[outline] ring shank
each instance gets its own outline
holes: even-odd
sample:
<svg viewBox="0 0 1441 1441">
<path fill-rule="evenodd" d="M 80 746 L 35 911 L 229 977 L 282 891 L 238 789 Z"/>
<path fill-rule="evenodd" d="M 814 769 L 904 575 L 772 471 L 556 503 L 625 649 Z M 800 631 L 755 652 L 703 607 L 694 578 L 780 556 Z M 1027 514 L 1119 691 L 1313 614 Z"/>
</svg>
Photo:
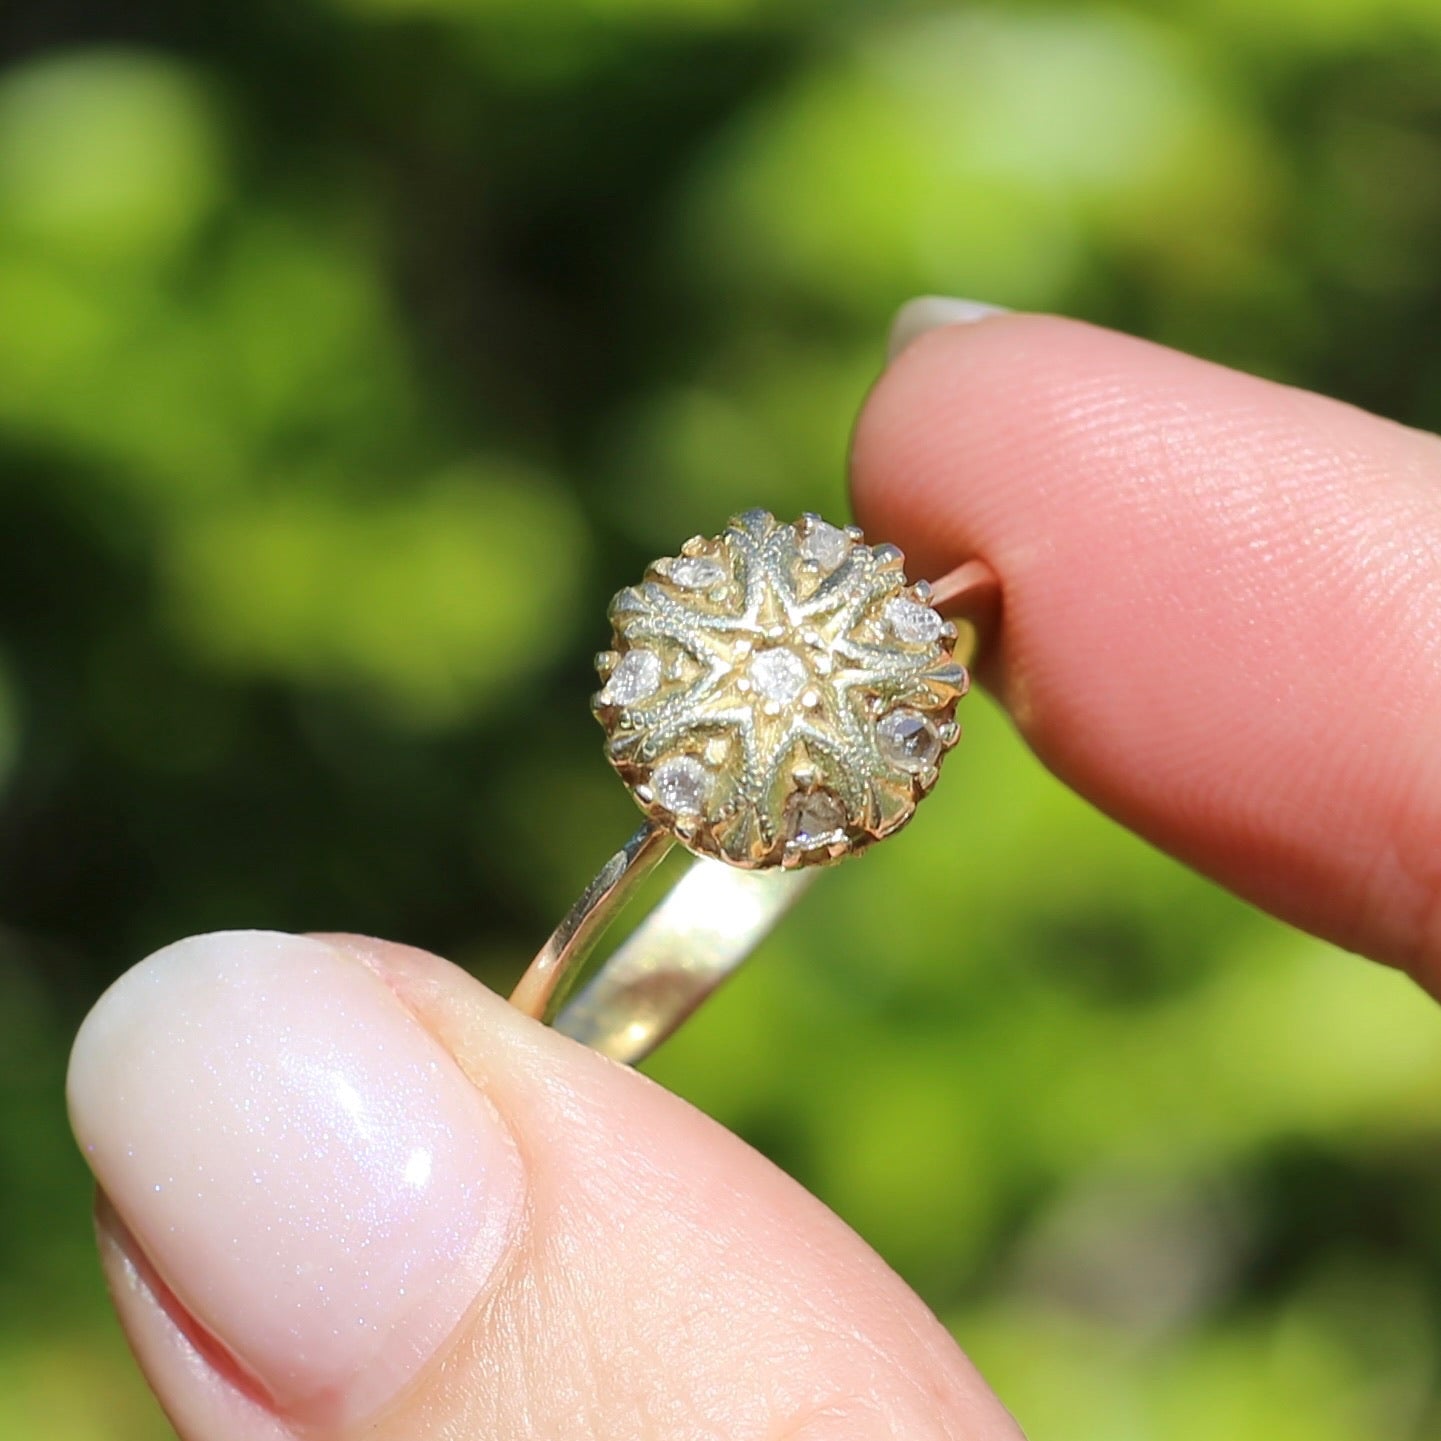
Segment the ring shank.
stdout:
<svg viewBox="0 0 1441 1441">
<path fill-rule="evenodd" d="M 645 824 L 603 866 L 532 961 L 510 997 L 511 1004 L 538 1020 L 551 1021 L 597 940 L 641 880 L 663 859 L 676 842 L 667 832 L 652 823 Z"/>
<path fill-rule="evenodd" d="M 677 843 L 669 832 L 649 821 L 605 864 L 535 958 L 511 996 L 512 1004 L 538 1019 L 553 1020 L 556 1029 L 619 1061 L 635 1065 L 666 1039 L 749 954 L 815 878 L 816 871 L 747 871 L 700 857 L 568 1005 L 565 997 L 599 938 L 639 883 Z"/>
<path fill-rule="evenodd" d="M 617 1060 L 634 1065 L 661 1044 L 733 972 L 818 876 L 818 868 L 784 871 L 739 870 L 714 860 L 698 857 L 666 897 L 648 915 L 581 992 L 558 1014 L 556 1029 Z"/>
</svg>

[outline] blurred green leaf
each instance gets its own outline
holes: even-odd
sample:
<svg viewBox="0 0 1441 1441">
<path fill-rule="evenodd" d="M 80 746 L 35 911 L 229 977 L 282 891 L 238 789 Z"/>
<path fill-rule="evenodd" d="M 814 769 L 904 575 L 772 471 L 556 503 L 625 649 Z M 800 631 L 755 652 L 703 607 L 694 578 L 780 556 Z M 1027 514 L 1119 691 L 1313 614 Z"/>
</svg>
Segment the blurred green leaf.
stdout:
<svg viewBox="0 0 1441 1441">
<path fill-rule="evenodd" d="M 1254 256 L 1275 218 L 1282 175 L 1258 126 L 1170 31 L 1118 15 L 1017 14 L 980 10 L 881 28 L 843 57 L 811 70 L 727 136 L 695 196 L 686 234 L 700 265 L 736 288 L 762 287 L 768 295 L 855 307 L 864 318 L 883 315 L 900 295 L 933 292 L 970 295 L 1039 308 L 1081 283 L 1101 246 L 1134 247 L 1159 265 L 1205 267 L 1224 257 L 1229 271 Z"/>
<path fill-rule="evenodd" d="M 175 533 L 169 564 L 173 622 L 208 659 L 228 667 L 325 685 L 359 685 L 416 725 L 451 723 L 487 705 L 517 701 L 523 681 L 545 665 L 570 636 L 586 565 L 585 537 L 565 494 L 540 478 L 477 463 L 363 507 L 301 490 L 208 515 Z"/>
<path fill-rule="evenodd" d="M 0 83 L 0 244 L 21 242 L 46 255 L 88 264 L 165 265 L 214 213 L 226 190 L 226 163 L 212 95 L 179 64 L 141 52 L 95 51 L 64 55 L 23 68 Z"/>
</svg>

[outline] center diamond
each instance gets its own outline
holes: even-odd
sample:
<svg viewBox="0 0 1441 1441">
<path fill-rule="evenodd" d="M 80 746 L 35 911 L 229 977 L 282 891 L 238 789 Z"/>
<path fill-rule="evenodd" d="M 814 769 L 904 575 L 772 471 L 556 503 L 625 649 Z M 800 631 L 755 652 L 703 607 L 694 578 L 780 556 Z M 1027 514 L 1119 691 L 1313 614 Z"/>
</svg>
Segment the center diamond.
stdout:
<svg viewBox="0 0 1441 1441">
<path fill-rule="evenodd" d="M 789 705 L 800 693 L 808 679 L 808 671 L 804 661 L 793 651 L 783 646 L 761 651 L 752 661 L 749 668 L 750 679 L 761 696 L 768 700 Z"/>
</svg>

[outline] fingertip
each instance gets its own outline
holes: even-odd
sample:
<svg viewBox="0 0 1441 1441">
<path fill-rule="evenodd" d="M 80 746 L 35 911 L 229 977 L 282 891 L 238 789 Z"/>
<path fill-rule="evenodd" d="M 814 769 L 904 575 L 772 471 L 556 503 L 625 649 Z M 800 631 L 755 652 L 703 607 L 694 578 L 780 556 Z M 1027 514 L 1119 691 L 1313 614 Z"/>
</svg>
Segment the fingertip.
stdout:
<svg viewBox="0 0 1441 1441">
<path fill-rule="evenodd" d="M 918 569 L 934 572 L 977 554 L 993 563 L 1014 553 L 1037 499 L 1056 503 L 1060 519 L 1098 498 L 1114 497 L 1120 468 L 1064 471 L 1088 443 L 1119 461 L 1122 438 L 1141 436 L 1150 403 L 1132 382 L 1145 377 L 1148 389 L 1169 383 L 1165 371 L 1173 359 L 1195 367 L 1202 363 L 1080 321 L 1050 315 L 1002 312 L 980 325 L 937 324 L 915 334 L 878 379 L 857 422 L 851 454 L 851 491 L 863 526 L 900 544 Z"/>
<path fill-rule="evenodd" d="M 508 1257 L 520 1227 L 526 1179 L 514 1138 L 494 1106 L 371 970 L 318 939 L 253 931 L 202 935 L 166 948 L 134 967 L 103 995 L 81 1028 L 72 1053 L 69 1092 L 75 1134 L 123 1232 L 136 1276 L 156 1278 L 187 1338 L 200 1336 L 280 1419 L 340 1430 L 386 1406 L 442 1349 Z M 136 1300 L 137 1325 L 146 1323 L 147 1308 Z"/>
<path fill-rule="evenodd" d="M 990 1419 L 973 1434 L 1007 1436 L 1003 1411 L 918 1299 L 838 1220 L 755 1152 L 652 1082 L 533 1021 L 439 957 L 359 936 L 290 937 L 255 932 L 196 938 L 161 951 L 111 988 L 76 1045 L 76 1123 L 102 1187 L 100 1246 L 119 1312 L 148 1378 L 183 1436 L 211 1441 L 275 1441 L 286 1435 L 401 1441 L 423 1435 L 571 1435 L 579 1413 L 597 1433 L 634 1435 L 637 1395 L 677 1433 L 781 1433 L 797 1417 L 852 1414 L 863 1400 L 907 1437 L 951 1435 L 955 1414 Z M 485 1127 L 494 1121 L 515 1144 L 515 1165 L 486 1151 Z M 518 1212 L 497 1204 L 496 1188 L 514 1179 L 524 1187 Z M 454 1188 L 480 1157 L 480 1186 Z"/>
<path fill-rule="evenodd" d="M 102 1189 L 97 1192 L 95 1211 L 96 1237 L 102 1272 L 131 1348 L 144 1376 L 179 1436 L 209 1441 L 293 1441 L 294 1432 L 227 1354 L 202 1331 L 161 1281 Z"/>
<path fill-rule="evenodd" d="M 903 546 L 915 570 L 936 575 L 977 556 L 998 572 L 1005 602 L 998 642 L 977 671 L 1001 696 L 1034 749 L 1062 778 L 1126 824 L 1282 917 L 1415 971 L 1438 963 L 1441 868 L 1434 851 L 1441 779 L 1422 742 L 1441 711 L 1441 672 L 1434 643 L 1441 607 L 1441 449 L 1433 439 L 1339 403 L 1075 321 L 1040 315 L 1002 315 L 977 326 L 940 326 L 911 342 L 875 385 L 856 427 L 851 464 L 856 510 L 867 531 Z"/>
</svg>

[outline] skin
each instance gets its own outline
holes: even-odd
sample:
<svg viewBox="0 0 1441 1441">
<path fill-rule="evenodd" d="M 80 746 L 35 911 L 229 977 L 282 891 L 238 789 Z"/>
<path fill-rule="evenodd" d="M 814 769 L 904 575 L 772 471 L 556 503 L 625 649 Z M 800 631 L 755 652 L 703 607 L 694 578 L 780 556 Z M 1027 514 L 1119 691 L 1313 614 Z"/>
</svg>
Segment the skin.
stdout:
<svg viewBox="0 0 1441 1441">
<path fill-rule="evenodd" d="M 854 496 L 861 524 L 907 551 L 910 573 L 938 575 L 979 556 L 1001 577 L 1003 621 L 980 670 L 1037 753 L 1063 780 L 1120 821 L 1270 911 L 1367 956 L 1405 968 L 1434 994 L 1441 983 L 1441 442 L 1345 406 L 1068 320 L 1004 315 L 930 331 L 905 348 L 868 397 L 854 437 Z M 872 1441 L 895 1437 L 1012 1441 L 1022 1433 L 923 1305 L 851 1231 L 768 1162 L 676 1097 L 525 1019 L 458 969 L 435 957 L 376 940 L 335 938 L 348 957 L 377 973 L 495 1107 L 518 1142 L 528 1179 L 527 1214 L 497 1275 L 448 1345 L 376 1422 L 304 1429 L 252 1391 L 167 1297 L 102 1195 L 101 1251 L 121 1317 L 146 1373 L 183 1436 L 218 1441 L 302 1435 L 394 1441 L 537 1437 Z"/>
</svg>

